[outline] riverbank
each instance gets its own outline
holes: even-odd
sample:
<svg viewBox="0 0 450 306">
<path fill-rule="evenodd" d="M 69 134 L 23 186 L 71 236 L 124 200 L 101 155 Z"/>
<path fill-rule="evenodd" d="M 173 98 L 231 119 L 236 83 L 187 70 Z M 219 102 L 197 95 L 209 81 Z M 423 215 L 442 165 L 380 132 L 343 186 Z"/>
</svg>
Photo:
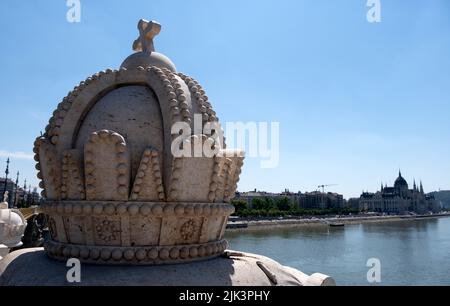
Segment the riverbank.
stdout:
<svg viewBox="0 0 450 306">
<path fill-rule="evenodd" d="M 435 218 L 450 217 L 450 213 L 442 213 L 444 214 L 424 215 L 405 215 L 383 216 L 345 216 L 322 218 L 286 218 L 256 219 L 239 219 L 235 220 L 231 219 L 228 224 L 227 230 L 235 231 L 257 229 L 261 228 L 274 227 L 320 226 L 345 225 L 378 222 L 412 221 L 424 219 Z"/>
</svg>

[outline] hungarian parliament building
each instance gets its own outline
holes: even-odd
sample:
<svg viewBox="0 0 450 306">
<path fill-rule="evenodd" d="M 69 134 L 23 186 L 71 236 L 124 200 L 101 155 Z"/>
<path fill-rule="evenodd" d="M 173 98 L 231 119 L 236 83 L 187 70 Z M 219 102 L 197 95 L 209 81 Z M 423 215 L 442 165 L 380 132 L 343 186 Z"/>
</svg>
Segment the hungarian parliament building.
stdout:
<svg viewBox="0 0 450 306">
<path fill-rule="evenodd" d="M 437 212 L 441 209 L 440 208 L 438 203 L 433 196 L 425 194 L 422 181 L 418 187 L 414 181 L 413 189 L 409 189 L 408 183 L 402 176 L 401 172 L 399 172 L 399 177 L 397 178 L 393 187 L 381 186 L 381 190 L 375 193 L 364 192 L 359 199 L 359 207 L 361 211 L 396 213 L 414 212 L 418 213 Z"/>
</svg>

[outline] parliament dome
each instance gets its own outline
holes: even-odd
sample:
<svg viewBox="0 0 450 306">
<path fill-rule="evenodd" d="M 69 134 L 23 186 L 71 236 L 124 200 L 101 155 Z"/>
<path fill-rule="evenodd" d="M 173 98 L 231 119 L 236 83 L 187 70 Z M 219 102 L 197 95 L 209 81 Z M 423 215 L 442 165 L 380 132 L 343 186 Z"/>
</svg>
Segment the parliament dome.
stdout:
<svg viewBox="0 0 450 306">
<path fill-rule="evenodd" d="M 399 172 L 399 176 L 396 180 L 394 186 L 395 188 L 399 189 L 404 188 L 408 189 L 408 185 L 407 181 L 403 178 L 401 172 Z"/>
</svg>

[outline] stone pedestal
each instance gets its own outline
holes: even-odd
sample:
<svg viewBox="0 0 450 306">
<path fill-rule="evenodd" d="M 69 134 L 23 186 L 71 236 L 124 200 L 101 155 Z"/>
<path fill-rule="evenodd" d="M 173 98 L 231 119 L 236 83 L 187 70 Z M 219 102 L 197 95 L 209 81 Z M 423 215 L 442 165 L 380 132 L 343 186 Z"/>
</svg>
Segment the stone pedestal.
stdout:
<svg viewBox="0 0 450 306">
<path fill-rule="evenodd" d="M 9 252 L 9 247 L 5 246 L 7 245 L 0 244 L 0 262 Z"/>
<path fill-rule="evenodd" d="M 69 269 L 64 262 L 55 261 L 46 256 L 42 248 L 18 250 L 6 256 L 0 263 L 0 286 L 64 286 L 68 285 L 91 286 L 323 286 L 336 285 L 333 279 L 321 274 L 314 274 L 309 276 L 295 269 L 283 266 L 267 257 L 246 253 L 227 251 L 225 256 L 198 262 L 174 265 L 140 266 L 106 266 L 81 264 L 81 284 L 71 284 L 67 282 L 66 275 Z"/>
<path fill-rule="evenodd" d="M 228 218 L 235 211 L 231 201 L 236 193 L 245 155 L 243 151 L 227 149 L 219 119 L 202 87 L 195 79 L 179 72 L 167 57 L 155 52 L 153 38 L 161 31 L 161 25 L 153 21 L 141 20 L 138 25 L 140 35 L 133 45 L 134 54 L 127 58 L 119 70 L 105 69 L 80 82 L 58 105 L 43 133 L 36 139 L 34 149 L 37 173 L 45 200 L 41 208 L 47 219 L 50 237 L 43 249 L 27 249 L 7 255 L 0 263 L 0 285 L 68 285 L 66 260 L 77 259 L 81 264 L 81 285 L 211 286 L 334 285 L 334 280 L 321 274 L 307 275 L 262 256 L 229 251 L 224 236 Z"/>
</svg>

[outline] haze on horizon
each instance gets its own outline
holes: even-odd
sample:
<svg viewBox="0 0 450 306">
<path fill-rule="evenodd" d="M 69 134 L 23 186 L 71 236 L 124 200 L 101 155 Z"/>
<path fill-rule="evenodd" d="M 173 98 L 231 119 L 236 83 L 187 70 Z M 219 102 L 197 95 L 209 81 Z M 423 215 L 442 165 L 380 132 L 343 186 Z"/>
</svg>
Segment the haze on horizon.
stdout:
<svg viewBox="0 0 450 306">
<path fill-rule="evenodd" d="M 6 158 L 11 156 L 10 175 L 14 180 L 17 170 L 21 172 L 20 184 L 25 177 L 33 186 L 37 186 L 32 149 L 34 140 L 44 128 L 57 105 L 75 85 L 97 71 L 117 67 L 132 52 L 131 46 L 138 34 L 136 23 L 142 18 L 158 20 L 164 27 L 155 41 L 156 50 L 170 57 L 180 71 L 195 77 L 202 83 L 222 122 L 280 122 L 280 163 L 275 169 L 262 169 L 258 158 L 246 159 L 239 186 L 240 191 L 260 190 L 278 192 L 287 188 L 294 192 L 314 191 L 321 184 L 339 184 L 327 190 L 344 194 L 345 198 L 359 196 L 362 190 L 377 191 L 382 182 L 392 186 L 400 168 L 409 184 L 422 180 L 426 192 L 450 189 L 450 57 L 450 2 L 445 0 L 418 1 L 413 3 L 407 0 L 390 1 L 382 0 L 382 19 L 380 23 L 368 23 L 366 0 L 344 1 L 321 0 L 175 1 L 148 1 L 142 0 L 97 2 L 82 0 L 81 23 L 68 23 L 66 19 L 67 7 L 65 1 L 28 1 L 4 0 L 0 13 L 0 30 L 4 44 L 0 52 L 0 99 L 2 116 L 0 134 L 0 170 L 3 177 Z"/>
</svg>

